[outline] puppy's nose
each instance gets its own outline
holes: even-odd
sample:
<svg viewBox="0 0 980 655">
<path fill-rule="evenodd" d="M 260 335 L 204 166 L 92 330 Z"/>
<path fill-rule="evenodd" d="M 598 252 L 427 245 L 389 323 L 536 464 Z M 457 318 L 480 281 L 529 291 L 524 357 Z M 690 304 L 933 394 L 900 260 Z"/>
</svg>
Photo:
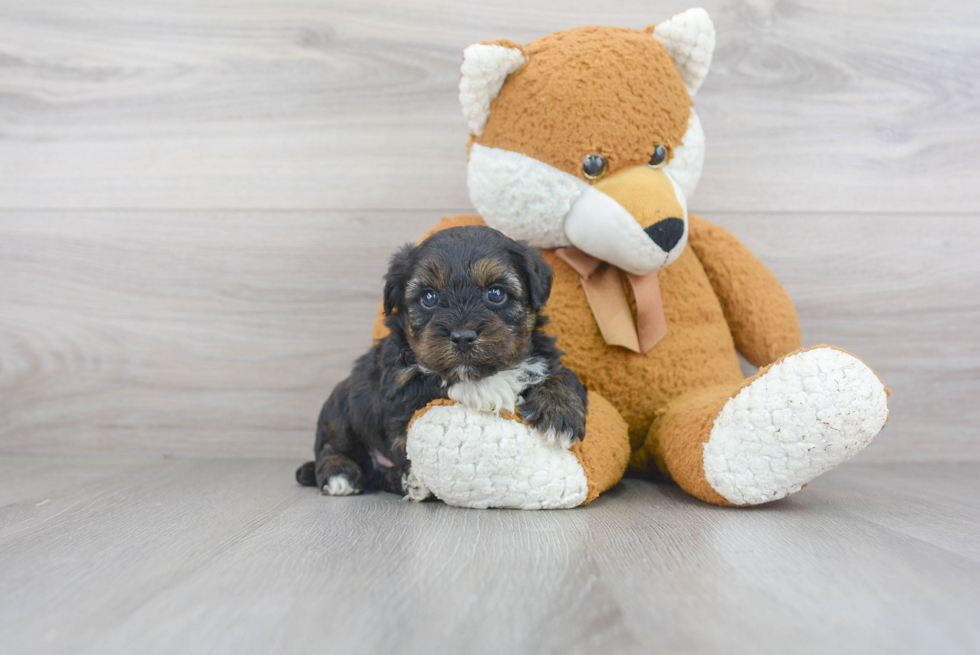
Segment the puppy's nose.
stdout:
<svg viewBox="0 0 980 655">
<path fill-rule="evenodd" d="M 683 220 L 678 218 L 666 218 L 650 226 L 644 230 L 653 241 L 665 252 L 670 252 L 677 244 L 683 236 L 685 227 Z"/>
<path fill-rule="evenodd" d="M 450 338 L 451 342 L 459 349 L 462 351 L 467 351 L 473 346 L 477 338 L 477 334 L 476 331 L 469 329 L 452 331 Z"/>
</svg>

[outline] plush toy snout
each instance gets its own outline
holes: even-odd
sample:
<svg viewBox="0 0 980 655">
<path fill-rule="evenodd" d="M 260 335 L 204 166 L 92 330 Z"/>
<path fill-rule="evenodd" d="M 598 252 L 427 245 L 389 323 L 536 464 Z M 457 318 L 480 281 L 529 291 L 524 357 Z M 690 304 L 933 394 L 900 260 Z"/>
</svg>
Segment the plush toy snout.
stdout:
<svg viewBox="0 0 980 655">
<path fill-rule="evenodd" d="M 565 220 L 564 231 L 572 245 L 597 258 L 635 275 L 644 275 L 658 270 L 672 263 L 681 255 L 687 240 L 687 214 L 684 194 L 665 171 L 645 165 L 626 168 L 598 181 L 577 198 Z"/>
</svg>

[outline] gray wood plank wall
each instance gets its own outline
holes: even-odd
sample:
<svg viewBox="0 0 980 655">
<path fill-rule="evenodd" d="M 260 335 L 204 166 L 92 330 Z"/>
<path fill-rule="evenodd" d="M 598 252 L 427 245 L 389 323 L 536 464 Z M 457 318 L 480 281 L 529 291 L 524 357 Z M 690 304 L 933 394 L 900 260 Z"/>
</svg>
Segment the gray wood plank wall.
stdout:
<svg viewBox="0 0 980 655">
<path fill-rule="evenodd" d="M 465 189 L 465 125 L 455 100 L 460 52 L 469 43 L 497 37 L 525 42 L 555 30 L 592 22 L 642 28 L 690 5 L 656 0 L 609 3 L 512 0 L 495 3 L 163 0 L 135 5 L 125 0 L 1 0 L 0 5 L 0 452 L 135 452 L 303 457 L 309 450 L 317 407 L 367 344 L 387 254 L 447 214 L 471 210 Z M 980 5 L 973 1 L 703 2 L 715 20 L 719 38 L 713 70 L 696 100 L 709 140 L 706 168 L 691 210 L 732 230 L 776 272 L 798 303 L 807 344 L 830 342 L 864 357 L 894 390 L 892 422 L 862 460 L 980 458 L 980 260 L 973 254 L 980 240 Z"/>
</svg>

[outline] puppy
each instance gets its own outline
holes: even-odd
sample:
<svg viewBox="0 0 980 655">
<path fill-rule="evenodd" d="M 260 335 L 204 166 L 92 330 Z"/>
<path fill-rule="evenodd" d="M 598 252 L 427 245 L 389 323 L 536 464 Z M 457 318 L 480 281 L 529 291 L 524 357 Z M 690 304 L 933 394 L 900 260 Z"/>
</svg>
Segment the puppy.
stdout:
<svg viewBox="0 0 980 655">
<path fill-rule="evenodd" d="M 304 464 L 296 472 L 297 481 L 331 495 L 351 495 L 366 489 L 379 489 L 401 494 L 413 491 L 406 451 L 406 433 L 411 416 L 434 399 L 449 398 L 480 412 L 517 411 L 525 423 L 537 429 L 545 439 L 568 446 L 584 437 L 587 406 L 586 391 L 576 375 L 561 364 L 555 340 L 541 331 L 548 319 L 541 314 L 551 291 L 552 269 L 536 250 L 485 226 L 454 227 L 435 234 L 418 246 L 404 246 L 392 259 L 385 280 L 383 303 L 389 335 L 377 341 L 369 352 L 357 359 L 352 374 L 336 387 L 320 412 L 314 449 L 315 461 Z M 424 492 L 409 494 L 417 500 Z"/>
</svg>

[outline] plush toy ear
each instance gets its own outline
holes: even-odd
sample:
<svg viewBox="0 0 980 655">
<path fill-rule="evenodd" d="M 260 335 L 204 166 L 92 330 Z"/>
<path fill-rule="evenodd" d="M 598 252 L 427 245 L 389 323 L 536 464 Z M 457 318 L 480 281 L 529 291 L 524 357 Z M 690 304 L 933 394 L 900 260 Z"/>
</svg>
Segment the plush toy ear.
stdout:
<svg viewBox="0 0 980 655">
<path fill-rule="evenodd" d="M 386 316 L 390 315 L 394 309 L 401 305 L 404 299 L 404 290 L 411 270 L 410 257 L 415 248 L 414 244 L 407 244 L 391 257 L 388 270 L 385 276 L 385 284 L 383 296 L 383 311 Z"/>
<path fill-rule="evenodd" d="M 702 8 L 694 8 L 674 15 L 668 20 L 652 27 L 652 35 L 664 45 L 681 74 L 689 94 L 693 97 L 707 75 L 715 46 L 715 30 L 707 11 Z"/>
<path fill-rule="evenodd" d="M 490 105 L 499 92 L 507 77 L 525 63 L 526 56 L 519 46 L 506 42 L 507 46 L 496 43 L 482 43 L 469 46 L 464 50 L 459 89 L 459 99 L 470 129 L 474 135 L 479 136 L 482 132 L 490 114 Z"/>
<path fill-rule="evenodd" d="M 529 295 L 528 301 L 531 308 L 536 312 L 540 311 L 547 303 L 551 290 L 553 278 L 553 270 L 537 249 L 522 242 L 518 242 L 511 250 L 521 270 L 524 283 Z"/>
</svg>

